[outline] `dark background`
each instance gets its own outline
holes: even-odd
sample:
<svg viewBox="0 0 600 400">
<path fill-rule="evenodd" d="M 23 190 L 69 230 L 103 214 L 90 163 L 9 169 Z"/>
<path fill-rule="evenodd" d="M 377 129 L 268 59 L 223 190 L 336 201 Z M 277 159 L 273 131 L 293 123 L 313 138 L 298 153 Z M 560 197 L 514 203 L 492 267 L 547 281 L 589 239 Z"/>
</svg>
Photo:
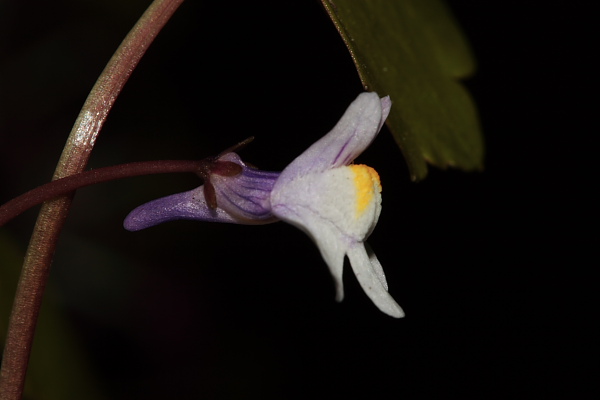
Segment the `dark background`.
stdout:
<svg viewBox="0 0 600 400">
<path fill-rule="evenodd" d="M 384 209 L 377 228 L 369 240 L 385 269 L 391 293 L 408 315 L 400 321 L 381 314 L 364 295 L 347 265 L 345 301 L 335 303 L 333 283 L 315 245 L 301 232 L 284 223 L 255 227 L 176 222 L 132 234 L 121 229 L 122 218 L 134 207 L 153 198 L 193 188 L 200 183 L 194 176 L 154 176 L 104 184 L 79 191 L 55 256 L 47 301 L 62 306 L 96 377 L 98 393 L 112 399 L 139 398 L 372 398 L 591 398 L 590 385 L 599 367 L 590 341 L 597 314 L 593 301 L 591 248 L 598 243 L 592 207 L 595 131 L 590 118 L 595 97 L 591 87 L 592 25 L 589 11 L 572 1 L 534 6 L 521 3 L 448 1 L 472 45 L 478 64 L 478 73 L 466 82 L 479 108 L 487 149 L 484 173 L 432 170 L 425 181 L 412 184 L 400 152 L 386 128 L 359 160 L 378 168 L 384 187 Z M 224 2 L 188 1 L 181 7 L 142 60 L 113 109 L 91 157 L 90 168 L 141 160 L 200 158 L 217 153 L 250 134 L 257 140 L 242 152 L 244 159 L 266 170 L 279 170 L 331 127 L 362 88 L 348 52 L 318 1 L 290 2 Z M 0 203 L 50 179 L 71 126 L 88 92 L 114 50 L 149 2 L 61 1 L 47 2 L 4 1 L 0 7 Z M 24 249 L 37 213 L 30 211 L 2 229 Z M 74 368 L 58 361 L 51 368 Z"/>
</svg>

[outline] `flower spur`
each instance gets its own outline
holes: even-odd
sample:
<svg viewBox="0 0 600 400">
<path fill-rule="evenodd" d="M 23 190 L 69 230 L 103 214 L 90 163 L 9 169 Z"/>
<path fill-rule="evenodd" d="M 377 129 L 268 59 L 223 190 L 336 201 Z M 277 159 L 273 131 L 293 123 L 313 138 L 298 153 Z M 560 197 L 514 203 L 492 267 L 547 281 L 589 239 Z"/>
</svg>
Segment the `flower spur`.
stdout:
<svg viewBox="0 0 600 400">
<path fill-rule="evenodd" d="M 235 152 L 226 152 L 214 159 L 214 167 L 202 176 L 206 184 L 193 190 L 152 201 L 137 208 L 128 215 L 124 223 L 126 229 L 135 231 L 168 221 L 180 219 L 247 224 L 263 224 L 283 220 L 306 232 L 315 243 L 328 266 L 336 284 L 336 300 L 341 301 L 344 295 L 342 277 L 344 258 L 348 256 L 352 268 L 363 290 L 381 311 L 398 319 L 405 314 L 389 293 L 382 266 L 365 242 L 377 223 L 381 209 L 381 187 L 378 174 L 369 166 L 352 164 L 355 158 L 365 150 L 378 134 L 390 111 L 391 103 L 389 97 L 379 98 L 376 93 L 361 93 L 349 107 L 333 130 L 312 145 L 280 173 L 262 171 L 246 165 Z M 227 163 L 238 164 L 242 169 L 226 167 Z"/>
</svg>

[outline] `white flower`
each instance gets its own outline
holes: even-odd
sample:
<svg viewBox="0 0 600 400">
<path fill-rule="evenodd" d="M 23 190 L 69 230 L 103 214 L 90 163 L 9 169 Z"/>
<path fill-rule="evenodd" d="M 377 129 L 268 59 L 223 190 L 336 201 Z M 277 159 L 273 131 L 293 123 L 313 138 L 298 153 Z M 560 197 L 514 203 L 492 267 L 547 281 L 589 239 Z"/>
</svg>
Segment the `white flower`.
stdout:
<svg viewBox="0 0 600 400">
<path fill-rule="evenodd" d="M 236 153 L 229 152 L 208 160 L 208 169 L 201 174 L 206 184 L 193 190 L 152 201 L 137 208 L 128 215 L 124 223 L 126 229 L 135 231 L 168 221 L 180 219 L 247 224 L 266 224 L 280 219 L 294 225 L 307 233 L 317 245 L 335 280 L 338 302 L 344 297 L 342 276 L 344 259 L 347 254 L 353 270 L 364 291 L 381 311 L 393 317 L 403 317 L 404 313 L 388 292 L 388 286 L 381 264 L 365 242 L 378 221 L 381 209 L 381 187 L 378 174 L 368 166 L 351 164 L 370 144 L 378 134 L 392 106 L 389 97 L 379 98 L 376 93 L 362 93 L 349 107 L 334 129 L 306 150 L 280 173 L 261 171 L 244 164 Z"/>
<path fill-rule="evenodd" d="M 365 241 L 377 223 L 381 209 L 381 187 L 378 174 L 368 166 L 351 164 L 355 158 L 367 148 L 379 132 L 389 112 L 391 104 L 389 97 L 379 99 L 376 93 L 363 93 L 352 103 L 334 129 L 314 144 L 285 168 L 275 183 L 271 193 L 271 207 L 273 215 L 302 229 L 313 239 L 329 267 L 336 284 L 337 300 L 341 301 L 344 297 L 342 276 L 344 259 L 347 254 L 353 270 L 364 291 L 381 311 L 394 317 L 404 317 L 403 311 L 388 292 L 388 287 L 382 267 L 374 253 L 365 246 Z"/>
</svg>

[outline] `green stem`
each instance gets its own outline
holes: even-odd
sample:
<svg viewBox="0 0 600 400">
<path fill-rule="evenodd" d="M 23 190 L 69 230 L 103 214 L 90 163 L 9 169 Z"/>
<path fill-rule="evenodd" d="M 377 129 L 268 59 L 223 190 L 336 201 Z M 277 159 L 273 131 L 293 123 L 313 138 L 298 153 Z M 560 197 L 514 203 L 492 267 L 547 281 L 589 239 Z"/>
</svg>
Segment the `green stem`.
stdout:
<svg viewBox="0 0 600 400">
<path fill-rule="evenodd" d="M 27 368 L 37 320 L 52 258 L 59 235 L 69 210 L 72 196 L 65 196 L 46 203 L 42 207 L 29 244 L 17 289 L 9 322 L 0 375 L 0 400 L 20 400 L 22 396 Z M 150 6 L 123 41 L 103 71 L 88 97 L 76 121 L 65 146 L 53 178 L 58 179 L 84 171 L 95 142 L 109 112 L 127 80 L 143 55 L 156 36 L 184 0 L 154 0 Z"/>
</svg>

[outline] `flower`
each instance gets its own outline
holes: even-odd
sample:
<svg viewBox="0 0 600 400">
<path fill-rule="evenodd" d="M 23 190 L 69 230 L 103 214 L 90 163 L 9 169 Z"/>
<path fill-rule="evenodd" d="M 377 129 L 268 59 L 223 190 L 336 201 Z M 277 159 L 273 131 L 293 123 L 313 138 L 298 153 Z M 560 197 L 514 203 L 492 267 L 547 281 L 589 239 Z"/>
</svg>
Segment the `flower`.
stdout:
<svg viewBox="0 0 600 400">
<path fill-rule="evenodd" d="M 383 269 L 375 254 L 365 242 L 377 223 L 381 210 L 381 187 L 378 173 L 368 166 L 352 164 L 355 158 L 365 150 L 378 134 L 390 110 L 391 104 L 389 97 L 380 98 L 376 93 L 361 93 L 349 107 L 333 130 L 316 142 L 279 173 L 262 171 L 248 166 L 232 151 L 219 156 L 205 178 L 205 184 L 193 190 L 152 201 L 135 209 L 127 216 L 124 225 L 127 230 L 137 230 L 172 220 L 180 219 L 249 224 L 260 224 L 274 222 L 279 219 L 294 225 L 308 234 L 318 247 L 323 258 L 329 267 L 336 285 L 336 300 L 341 301 L 344 297 L 342 276 L 344 260 L 346 255 L 363 290 L 381 311 L 398 319 L 405 314 L 389 293 Z M 233 163 L 243 167 L 232 173 L 226 163 Z"/>
</svg>

